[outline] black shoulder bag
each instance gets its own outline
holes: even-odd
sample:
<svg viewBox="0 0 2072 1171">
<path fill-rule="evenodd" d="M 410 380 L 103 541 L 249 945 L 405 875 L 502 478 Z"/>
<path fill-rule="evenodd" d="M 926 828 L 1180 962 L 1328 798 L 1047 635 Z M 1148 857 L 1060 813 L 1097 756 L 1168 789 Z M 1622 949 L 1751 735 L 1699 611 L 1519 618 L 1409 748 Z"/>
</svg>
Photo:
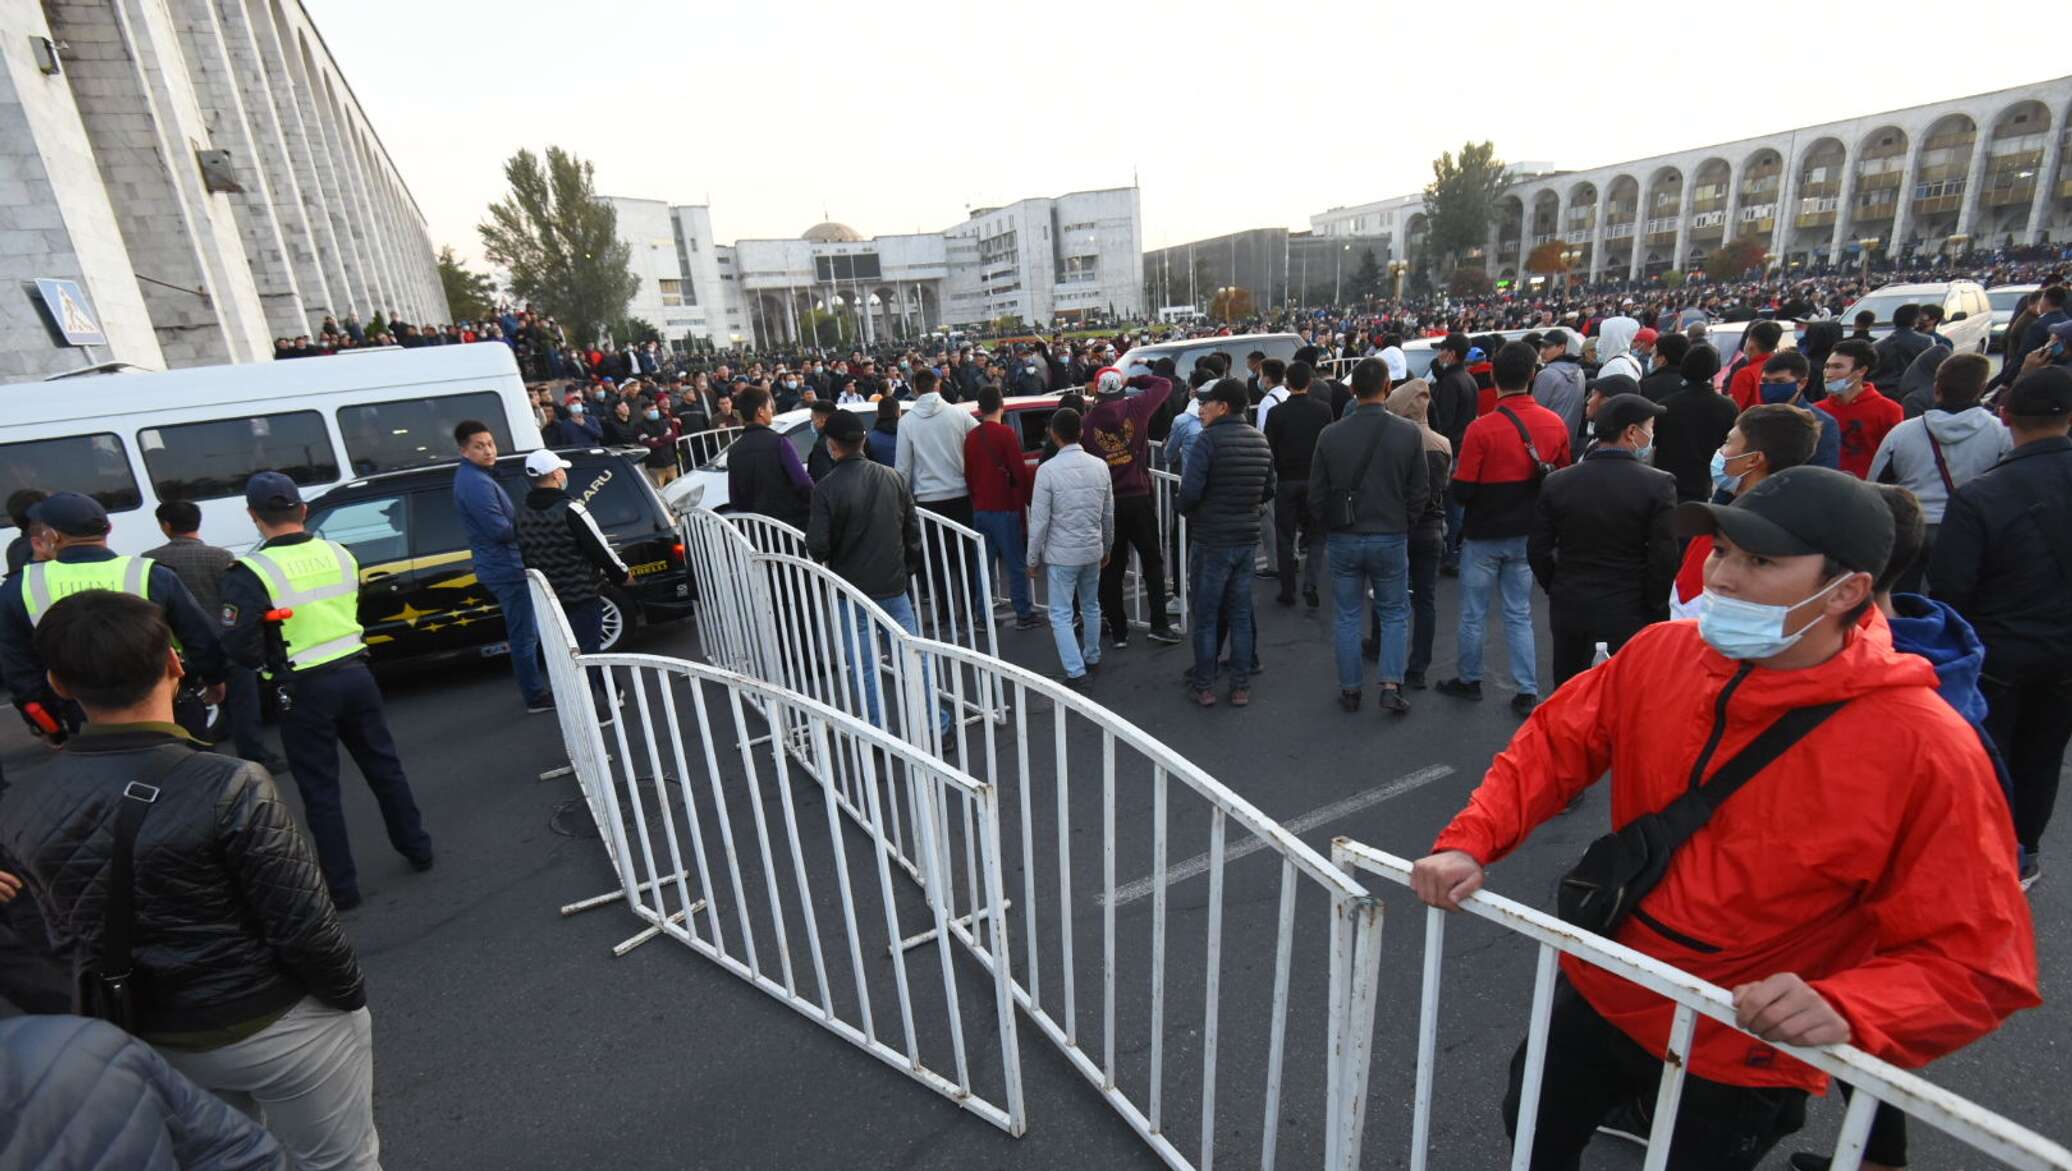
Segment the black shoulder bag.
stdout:
<svg viewBox="0 0 2072 1171">
<path fill-rule="evenodd" d="M 1532 479 L 1536 484 L 1557 469 L 1541 457 L 1526 425 L 1507 407 L 1499 406 L 1495 409 L 1507 418 L 1518 432 L 1532 466 Z"/>
<path fill-rule="evenodd" d="M 1701 785 L 1695 784 L 1660 812 L 1642 815 L 1619 830 L 1596 839 L 1557 886 L 1557 914 L 1566 922 L 1609 938 L 1665 875 L 1675 850 L 1691 838 L 1736 791 L 1841 708 L 1846 700 L 1833 703 L 1794 709 L 1783 714 Z"/>
<path fill-rule="evenodd" d="M 133 864 L 135 843 L 142 821 L 160 795 L 159 784 L 191 754 L 165 751 L 146 772 L 147 780 L 132 781 L 124 786 L 116 819 L 98 956 L 84 964 L 79 977 L 80 1013 L 133 1032 L 134 1018 L 131 941 L 134 918 Z"/>
<path fill-rule="evenodd" d="M 1349 529 L 1356 521 L 1359 489 L 1383 438 L 1383 434 L 1377 434 L 1355 470 L 1349 487 L 1333 491 L 1324 503 L 1324 524 L 1327 529 Z"/>
</svg>

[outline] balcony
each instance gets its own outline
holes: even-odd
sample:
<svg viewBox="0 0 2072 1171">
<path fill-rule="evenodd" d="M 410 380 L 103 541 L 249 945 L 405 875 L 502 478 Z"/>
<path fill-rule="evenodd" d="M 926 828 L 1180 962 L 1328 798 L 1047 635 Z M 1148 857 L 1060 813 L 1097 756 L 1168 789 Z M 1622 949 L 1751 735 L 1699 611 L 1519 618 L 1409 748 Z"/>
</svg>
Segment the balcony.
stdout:
<svg viewBox="0 0 2072 1171">
<path fill-rule="evenodd" d="M 1981 194 L 1986 205 L 1996 207 L 2015 205 L 2027 205 L 2032 201 L 2035 190 L 2034 179 L 2020 181 L 2008 186 L 1986 188 Z"/>
<path fill-rule="evenodd" d="M 1606 233 L 1607 239 L 1620 239 L 1629 238 L 1634 235 L 1635 226 L 1632 221 L 1620 223 L 1614 223 L 1609 226 Z"/>
<path fill-rule="evenodd" d="M 1947 212 L 1954 212 L 1960 209 L 1962 202 L 1962 192 L 1954 194 L 1947 194 L 1926 198 L 1917 199 L 1912 203 L 1915 215 L 1930 215 Z"/>
<path fill-rule="evenodd" d="M 1887 221 L 1894 217 L 1896 203 L 1889 201 L 1876 202 L 1860 201 L 1854 206 L 1853 219 L 1858 222 Z"/>
<path fill-rule="evenodd" d="M 1837 212 L 1831 209 L 1823 211 L 1807 212 L 1797 215 L 1794 222 L 1796 227 L 1801 228 L 1830 227 L 1835 223 Z"/>
<path fill-rule="evenodd" d="M 1694 231 L 1723 228 L 1726 218 L 1724 210 L 1706 210 L 1698 212 L 1692 216 L 1690 222 Z"/>
<path fill-rule="evenodd" d="M 1903 176 L 1898 169 L 1872 174 L 1860 174 L 1858 178 L 1858 190 L 1867 192 L 1879 190 L 1894 189 L 1900 186 Z"/>
</svg>

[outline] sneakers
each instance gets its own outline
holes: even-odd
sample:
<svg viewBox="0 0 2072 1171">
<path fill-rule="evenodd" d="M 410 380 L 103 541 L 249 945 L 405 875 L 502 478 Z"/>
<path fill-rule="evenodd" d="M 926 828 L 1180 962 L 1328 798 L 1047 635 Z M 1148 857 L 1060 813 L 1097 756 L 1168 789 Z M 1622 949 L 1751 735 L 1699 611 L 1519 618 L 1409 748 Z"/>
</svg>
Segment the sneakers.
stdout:
<svg viewBox="0 0 2072 1171">
<path fill-rule="evenodd" d="M 1348 713 L 1357 712 L 1361 703 L 1362 693 L 1358 688 L 1349 690 L 1340 690 L 1338 697 L 1338 703 L 1342 710 Z"/>
<path fill-rule="evenodd" d="M 1229 701 L 1233 707 L 1247 706 L 1249 702 L 1249 689 L 1244 687 L 1236 687 L 1229 692 Z"/>
<path fill-rule="evenodd" d="M 1483 698 L 1480 681 L 1466 681 L 1456 678 L 1439 681 L 1432 689 L 1441 694 L 1468 700 L 1478 701 Z"/>
<path fill-rule="evenodd" d="M 2025 851 L 2019 872 L 2020 887 L 2025 891 L 2030 890 L 2040 879 L 2041 875 L 2039 858 L 2033 853 Z"/>
<path fill-rule="evenodd" d="M 436 855 L 428 851 L 420 857 L 407 858 L 407 860 L 413 871 L 420 873 L 428 872 L 434 868 L 436 861 Z"/>
<path fill-rule="evenodd" d="M 1529 716 L 1537 705 L 1537 695 L 1530 693 L 1519 693 L 1514 695 L 1509 705 L 1514 714 L 1522 717 Z"/>
<path fill-rule="evenodd" d="M 1295 605 L 1296 599 L 1295 595 L 1292 591 L 1284 590 L 1276 595 L 1276 602 L 1279 606 L 1286 607 L 1291 607 Z"/>
<path fill-rule="evenodd" d="M 1169 627 L 1155 627 L 1147 633 L 1147 638 L 1152 642 L 1164 645 L 1179 645 L 1183 640 L 1181 636 Z"/>
<path fill-rule="evenodd" d="M 1074 691 L 1084 691 L 1090 680 L 1088 671 L 1075 676 L 1061 673 L 1054 677 L 1060 684 Z"/>
<path fill-rule="evenodd" d="M 332 892 L 332 897 L 336 910 L 342 913 L 353 910 L 361 906 L 363 902 L 363 898 L 357 890 L 343 892 Z"/>
<path fill-rule="evenodd" d="M 1653 1100 L 1636 1098 L 1619 1104 L 1595 1129 L 1600 1133 L 1645 1147 L 1652 1127 Z"/>
<path fill-rule="evenodd" d="M 556 711 L 556 706 L 551 694 L 527 701 L 527 714 L 539 714 Z"/>
<path fill-rule="evenodd" d="M 1189 691 L 1194 703 L 1201 708 L 1210 708 L 1216 705 L 1216 698 L 1213 692 L 1206 688 L 1198 688 L 1189 683 Z"/>
<path fill-rule="evenodd" d="M 1035 614 L 1030 614 L 1017 616 L 1013 621 L 1012 628 L 1018 631 L 1032 630 L 1047 625 L 1044 619 Z"/>
<path fill-rule="evenodd" d="M 1125 629 L 1111 631 L 1111 645 L 1114 650 L 1128 649 L 1129 644 L 1129 632 Z"/>
<path fill-rule="evenodd" d="M 1303 592 L 1303 599 L 1308 609 L 1318 609 L 1321 603 L 1318 591 L 1313 587 L 1306 587 Z"/>
<path fill-rule="evenodd" d="M 1427 690 L 1426 677 L 1422 671 L 1406 671 L 1403 686 L 1408 689 L 1421 690 Z"/>
<path fill-rule="evenodd" d="M 1410 706 L 1399 687 L 1385 687 L 1379 692 L 1377 703 L 1379 709 L 1395 715 L 1406 715 L 1410 710 Z"/>
<path fill-rule="evenodd" d="M 1182 603 L 1178 597 L 1173 597 L 1168 600 L 1165 609 L 1166 614 L 1171 617 L 1179 617 L 1182 612 Z"/>
</svg>

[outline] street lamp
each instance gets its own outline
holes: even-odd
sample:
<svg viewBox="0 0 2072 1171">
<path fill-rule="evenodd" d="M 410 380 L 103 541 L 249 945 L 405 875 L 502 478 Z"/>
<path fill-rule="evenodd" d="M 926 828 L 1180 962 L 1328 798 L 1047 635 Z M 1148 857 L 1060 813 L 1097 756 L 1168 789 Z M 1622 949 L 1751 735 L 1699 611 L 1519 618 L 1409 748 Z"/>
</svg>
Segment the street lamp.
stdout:
<svg viewBox="0 0 2072 1171">
<path fill-rule="evenodd" d="M 1868 283 L 1868 276 L 1872 251 L 1880 242 L 1879 238 L 1873 237 L 1868 237 L 1857 240 L 1861 253 L 1861 279 Z"/>
<path fill-rule="evenodd" d="M 1334 307 L 1342 305 L 1342 267 L 1344 256 L 1350 249 L 1350 243 L 1341 245 L 1340 253 L 1335 257 L 1334 266 Z"/>
<path fill-rule="evenodd" d="M 1389 270 L 1393 277 L 1394 299 L 1399 303 L 1402 299 L 1403 294 L 1402 290 L 1404 277 L 1409 268 L 1408 262 L 1401 260 L 1392 260 L 1389 266 Z"/>
<path fill-rule="evenodd" d="M 1573 267 L 1582 254 L 1574 248 L 1564 248 L 1560 254 L 1563 265 L 1564 291 L 1573 287 Z"/>
</svg>

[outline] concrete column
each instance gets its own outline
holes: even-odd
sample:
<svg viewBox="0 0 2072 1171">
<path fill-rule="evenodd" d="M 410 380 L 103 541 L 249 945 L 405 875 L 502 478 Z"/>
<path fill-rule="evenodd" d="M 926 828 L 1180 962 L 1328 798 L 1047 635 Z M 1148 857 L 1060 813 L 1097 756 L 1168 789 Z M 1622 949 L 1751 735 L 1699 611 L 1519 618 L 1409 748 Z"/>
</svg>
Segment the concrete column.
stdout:
<svg viewBox="0 0 2072 1171">
<path fill-rule="evenodd" d="M 1674 248 L 1670 268 L 1680 271 L 1687 269 L 1690 232 L 1690 222 L 1693 212 L 1695 181 L 1694 174 L 1687 173 L 1683 176 L 1680 194 L 1677 226 Z"/>
<path fill-rule="evenodd" d="M 401 299 L 384 260 L 374 246 L 369 213 L 361 188 L 352 133 L 336 100 L 335 90 L 322 63 L 312 62 L 310 84 L 331 152 L 347 232 L 360 259 L 364 281 L 375 299 L 398 305 Z"/>
<path fill-rule="evenodd" d="M 244 191 L 225 195 L 243 242 L 243 252 L 271 333 L 285 337 L 313 331 L 275 212 L 275 201 L 260 159 L 259 143 L 253 132 L 254 121 L 237 83 L 225 33 L 211 0 L 174 0 L 169 6 L 214 146 L 229 152 L 233 174 Z"/>
<path fill-rule="evenodd" d="M 1910 218 L 1914 191 L 1917 180 L 1920 158 L 1925 149 L 1925 132 L 1909 135 L 1908 151 L 1896 202 L 1889 240 L 1886 245 L 1887 256 L 1897 258 L 1905 240 Z"/>
<path fill-rule="evenodd" d="M 1727 188 L 1721 234 L 1722 244 L 1730 242 L 1734 237 L 1739 206 L 1739 188 L 1742 178 L 1734 169 L 1733 164 L 1728 162 Z M 1789 171 L 1791 165 L 1787 162 L 1779 177 L 1780 193 L 1785 176 Z M 1773 247 L 1772 252 L 1781 251 Z"/>
<path fill-rule="evenodd" d="M 802 339 L 801 330 L 796 311 L 797 290 L 787 286 L 783 291 L 786 314 L 787 329 L 793 344 L 799 344 Z"/>
<path fill-rule="evenodd" d="M 1604 269 L 1605 241 L 1610 204 L 1609 185 L 1599 182 L 1596 186 L 1597 206 L 1593 220 L 1590 264 L 1587 278 L 1592 284 L 1599 280 Z"/>
<path fill-rule="evenodd" d="M 2054 123 L 2048 130 L 2044 155 L 2022 243 L 2033 245 L 2040 242 L 2052 207 L 2052 194 L 2057 184 L 2062 155 L 2063 129 Z M 2060 116 L 2062 111 L 2052 110 L 2053 116 Z"/>
<path fill-rule="evenodd" d="M 217 0 L 217 15 L 234 77 L 237 81 L 255 151 L 255 161 L 265 180 L 285 258 L 303 303 L 304 324 L 296 333 L 313 332 L 324 316 L 334 312 L 329 283 L 319 260 L 316 242 L 282 127 L 282 117 L 270 85 L 258 35 L 245 0 Z"/>
<path fill-rule="evenodd" d="M 351 302 L 365 316 L 393 306 L 380 304 L 350 230 L 349 209 L 338 170 L 330 130 L 322 111 L 322 95 L 299 31 L 291 25 L 280 30 L 293 98 L 300 110 L 310 159 L 316 177 L 322 212 L 332 225 L 331 235 Z"/>
<path fill-rule="evenodd" d="M 245 8 L 264 73 L 263 82 L 278 117 L 282 145 L 307 230 L 312 262 L 322 277 L 328 310 L 338 315 L 356 311 L 364 323 L 371 318 L 371 307 L 357 290 L 347 270 L 318 170 L 314 127 L 309 126 L 299 90 L 299 66 L 291 66 L 290 56 L 295 44 L 292 28 L 278 26 L 272 0 L 246 0 Z"/>
<path fill-rule="evenodd" d="M 1533 247 L 1533 233 L 1534 201 L 1522 201 L 1522 205 L 1520 250 L 1517 261 L 1517 269 L 1521 283 L 1527 277 L 1526 264 Z"/>
<path fill-rule="evenodd" d="M 1973 151 L 1966 172 L 1966 183 L 1956 223 L 1955 233 L 1970 236 L 1968 244 L 1976 247 L 1979 243 L 1977 219 L 1980 190 L 1983 185 L 1992 128 L 1974 119 L 1978 128 Z"/>
<path fill-rule="evenodd" d="M 1829 263 L 1839 265 L 1842 260 L 1842 249 L 1846 241 L 1853 238 L 1853 222 L 1857 164 L 1857 159 L 1848 153 L 1845 145 L 1841 187 L 1829 255 Z"/>
</svg>

